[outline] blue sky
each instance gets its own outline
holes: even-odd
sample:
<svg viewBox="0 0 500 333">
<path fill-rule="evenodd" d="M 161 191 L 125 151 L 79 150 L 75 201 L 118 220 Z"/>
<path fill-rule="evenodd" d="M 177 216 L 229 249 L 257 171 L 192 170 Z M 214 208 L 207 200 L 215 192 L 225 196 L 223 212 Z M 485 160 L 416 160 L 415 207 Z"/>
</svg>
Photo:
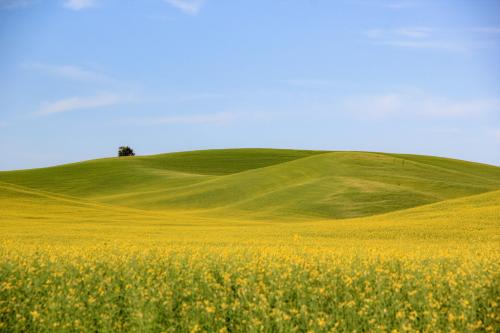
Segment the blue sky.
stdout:
<svg viewBox="0 0 500 333">
<path fill-rule="evenodd" d="M 119 145 L 131 145 L 139 155 L 208 148 L 261 147 L 378 151 L 440 155 L 500 165 L 500 2 L 495 0 L 275 0 L 143 0 L 0 0 L 0 170 L 30 168 L 115 155 Z"/>
</svg>

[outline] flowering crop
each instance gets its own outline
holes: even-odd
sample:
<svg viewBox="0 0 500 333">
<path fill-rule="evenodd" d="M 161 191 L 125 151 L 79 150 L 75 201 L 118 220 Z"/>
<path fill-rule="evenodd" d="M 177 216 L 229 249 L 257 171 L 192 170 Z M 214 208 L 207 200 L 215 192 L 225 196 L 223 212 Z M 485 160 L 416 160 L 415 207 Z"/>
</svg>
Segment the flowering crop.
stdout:
<svg viewBox="0 0 500 333">
<path fill-rule="evenodd" d="M 51 195 L 36 196 L 25 190 L 14 199 L 0 197 L 0 332 L 337 332 L 369 331 L 382 332 L 500 332 L 500 253 L 499 249 L 500 211 L 500 191 L 362 219 L 305 221 L 280 219 L 270 221 L 230 218 L 209 218 L 185 212 L 152 212 L 104 206 Z"/>
<path fill-rule="evenodd" d="M 497 331 L 500 318 L 500 266 L 495 245 L 462 248 L 457 244 L 451 249 L 432 247 L 409 253 L 402 247 L 366 242 L 365 247 L 355 244 L 332 247 L 320 242 L 303 245 L 291 239 L 290 245 L 217 243 L 171 244 L 152 246 L 122 244 L 85 246 L 22 246 L 6 241 L 0 246 L 0 331 L 10 332 L 87 331 L 111 332 L 115 331 L 152 332 L 297 332 L 364 331 L 396 332 L 413 331 L 429 332 L 474 331 Z"/>
</svg>

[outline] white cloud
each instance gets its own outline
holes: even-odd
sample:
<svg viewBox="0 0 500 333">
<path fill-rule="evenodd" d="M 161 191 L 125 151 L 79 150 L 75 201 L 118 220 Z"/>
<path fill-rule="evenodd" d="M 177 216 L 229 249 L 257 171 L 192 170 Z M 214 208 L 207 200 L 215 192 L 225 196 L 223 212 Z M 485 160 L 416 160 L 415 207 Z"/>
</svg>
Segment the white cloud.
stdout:
<svg viewBox="0 0 500 333">
<path fill-rule="evenodd" d="M 432 36 L 436 30 L 429 27 L 402 27 L 395 29 L 373 29 L 364 31 L 363 33 L 367 38 L 371 39 L 373 44 L 412 49 L 431 49 L 448 51 L 453 52 L 467 52 L 474 48 L 487 46 L 477 42 L 473 45 L 471 44 L 467 45 L 462 42 L 451 40 L 437 39 Z"/>
<path fill-rule="evenodd" d="M 174 7 L 182 11 L 187 14 L 194 15 L 198 14 L 204 2 L 204 0 L 164 0 L 165 2 Z"/>
<path fill-rule="evenodd" d="M 396 30 L 395 33 L 398 35 L 411 38 L 425 38 L 430 37 L 431 33 L 432 33 L 433 29 L 428 27 L 409 27 L 405 28 L 401 28 Z"/>
<path fill-rule="evenodd" d="M 385 40 L 375 42 L 375 44 L 382 45 L 398 47 L 402 48 L 415 49 L 428 49 L 441 50 L 455 52 L 466 52 L 471 48 L 463 44 L 446 41 L 438 40 L 423 40 L 425 41 L 417 40 Z"/>
<path fill-rule="evenodd" d="M 364 31 L 364 33 L 368 38 L 375 39 L 388 39 L 401 38 L 406 38 L 410 40 L 414 39 L 418 39 L 429 38 L 434 31 L 434 29 L 429 27 L 402 27 L 395 29 L 372 29 Z"/>
<path fill-rule="evenodd" d="M 376 39 L 380 38 L 384 36 L 384 31 L 379 29 L 371 29 L 363 32 L 369 38 Z"/>
<path fill-rule="evenodd" d="M 67 79 L 78 81 L 98 83 L 102 83 L 114 81 L 113 79 L 101 73 L 76 66 L 70 65 L 49 65 L 34 63 L 26 63 L 28 64 L 23 64 L 23 68 L 31 70 L 35 70 L 52 75 L 61 77 Z"/>
<path fill-rule="evenodd" d="M 231 120 L 237 117 L 236 113 L 226 112 L 218 112 L 216 113 L 200 114 L 178 115 L 173 115 L 158 117 L 148 117 L 132 119 L 125 120 L 125 123 L 130 123 L 144 125 L 150 125 L 173 124 L 221 124 L 226 123 Z"/>
<path fill-rule="evenodd" d="M 402 99 L 400 95 L 396 94 L 387 94 L 383 95 L 361 96 L 356 96 L 347 98 L 344 104 L 344 109 L 350 112 L 358 114 L 366 114 L 372 116 L 381 117 L 396 113 L 398 113 L 402 108 L 404 104 Z"/>
<path fill-rule="evenodd" d="M 295 79 L 285 80 L 284 82 L 290 85 L 295 86 L 307 87 L 308 86 L 325 86 L 330 84 L 331 83 L 329 80 L 321 79 L 316 79 L 312 78 L 310 79 L 304 78 L 306 79 Z"/>
<path fill-rule="evenodd" d="M 454 135 L 462 133 L 462 131 L 460 128 L 452 127 L 443 127 L 441 128 L 432 128 L 428 129 L 428 132 L 431 133 L 445 135 Z"/>
<path fill-rule="evenodd" d="M 411 49 L 428 49 L 439 50 L 458 53 L 467 53 L 492 47 L 498 44 L 495 41 L 478 37 L 472 40 L 463 38 L 459 38 L 450 30 L 421 26 L 411 27 L 402 27 L 390 29 L 371 29 L 361 32 L 375 45 L 381 45 Z M 460 30 L 462 31 L 477 32 L 493 34 L 500 33 L 500 27 L 478 27 L 474 28 L 466 28 Z"/>
<path fill-rule="evenodd" d="M 366 37 L 374 39 L 384 39 L 405 38 L 409 40 L 418 39 L 429 38 L 434 31 L 434 29 L 427 27 L 401 27 L 403 28 L 391 29 L 372 29 L 364 31 Z"/>
<path fill-rule="evenodd" d="M 469 29 L 470 31 L 477 32 L 489 33 L 496 34 L 500 34 L 500 27 L 477 27 Z"/>
<path fill-rule="evenodd" d="M 143 117 L 123 119 L 119 122 L 122 124 L 145 125 L 184 124 L 192 124 L 215 125 L 225 125 L 231 123 L 245 121 L 245 122 L 254 121 L 268 121 L 275 118 L 289 117 L 291 113 L 289 112 L 281 112 L 271 111 L 267 112 L 261 111 L 240 111 L 236 112 L 232 111 L 226 111 L 222 112 L 201 113 L 187 114 L 178 114 L 162 116 Z"/>
<path fill-rule="evenodd" d="M 376 95 L 354 96 L 347 99 L 343 106 L 346 111 L 365 116 L 377 117 L 400 116 L 446 117 L 479 117 L 488 114 L 500 113 L 500 99 L 459 100 L 452 100 L 448 98 L 435 96 L 421 92 L 415 91 L 411 92 L 399 92 Z"/>
<path fill-rule="evenodd" d="M 182 95 L 177 98 L 181 101 L 192 101 L 205 100 L 209 100 L 222 99 L 226 97 L 224 94 L 216 93 L 204 92 L 206 93 L 197 93 Z"/>
<path fill-rule="evenodd" d="M 102 107 L 115 105 L 124 102 L 123 98 L 115 94 L 107 93 L 102 93 L 91 97 L 73 97 L 59 100 L 51 102 L 43 103 L 42 106 L 37 114 L 42 115 L 48 115 L 78 110 L 98 108 Z"/>
<path fill-rule="evenodd" d="M 80 10 L 97 6 L 97 1 L 95 0 L 65 0 L 64 3 L 64 7 L 65 7 L 72 10 Z"/>
<path fill-rule="evenodd" d="M 15 8 L 27 6 L 31 4 L 33 2 L 30 0 L 0 0 L 0 9 L 13 9 Z"/>
</svg>

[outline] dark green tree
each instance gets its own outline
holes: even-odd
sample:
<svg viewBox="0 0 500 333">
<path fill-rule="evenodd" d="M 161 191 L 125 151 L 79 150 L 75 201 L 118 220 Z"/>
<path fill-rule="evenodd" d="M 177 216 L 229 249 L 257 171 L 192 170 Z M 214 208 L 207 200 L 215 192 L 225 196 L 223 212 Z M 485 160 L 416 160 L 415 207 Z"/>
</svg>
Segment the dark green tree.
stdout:
<svg viewBox="0 0 500 333">
<path fill-rule="evenodd" d="M 120 148 L 119 146 L 118 155 L 119 157 L 126 156 L 135 156 L 135 154 L 133 150 L 128 146 L 121 146 Z"/>
</svg>

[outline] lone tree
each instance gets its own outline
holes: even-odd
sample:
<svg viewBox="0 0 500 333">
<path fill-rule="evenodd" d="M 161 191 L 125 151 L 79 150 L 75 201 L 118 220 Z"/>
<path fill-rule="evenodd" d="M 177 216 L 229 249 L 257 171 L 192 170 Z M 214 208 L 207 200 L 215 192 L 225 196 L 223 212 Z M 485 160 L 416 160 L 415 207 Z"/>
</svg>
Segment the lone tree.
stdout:
<svg viewBox="0 0 500 333">
<path fill-rule="evenodd" d="M 135 156 L 135 154 L 133 150 L 128 146 L 121 146 L 120 148 L 119 146 L 118 155 L 119 157 L 126 156 Z"/>
</svg>

